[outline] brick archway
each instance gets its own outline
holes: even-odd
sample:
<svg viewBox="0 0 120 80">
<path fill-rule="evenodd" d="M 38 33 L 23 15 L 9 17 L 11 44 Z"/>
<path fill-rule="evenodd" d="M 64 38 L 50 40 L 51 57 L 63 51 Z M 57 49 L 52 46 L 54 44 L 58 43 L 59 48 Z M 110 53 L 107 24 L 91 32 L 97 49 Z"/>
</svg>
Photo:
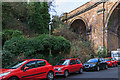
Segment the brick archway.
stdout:
<svg viewBox="0 0 120 80">
<path fill-rule="evenodd" d="M 108 16 L 106 18 L 105 27 L 108 28 L 108 23 L 110 18 L 112 14 L 116 8 L 120 3 L 120 1 L 119 1 L 115 3 L 110 10 Z"/>
<path fill-rule="evenodd" d="M 75 18 L 74 18 L 67 24 L 71 25 L 75 20 L 79 19 L 83 21 L 85 24 L 87 29 L 88 27 L 88 21 L 84 20 L 86 19 L 82 17 L 77 17 Z"/>
<path fill-rule="evenodd" d="M 108 50 L 109 46 L 113 46 L 110 51 L 114 49 L 116 50 L 118 48 L 118 44 L 119 43 L 115 44 L 113 44 L 119 41 L 110 41 L 114 43 L 110 45 L 108 45 L 109 40 L 108 42 L 108 37 L 112 36 L 110 35 L 108 35 L 110 31 L 108 28 L 109 28 L 108 25 L 109 25 L 111 20 L 111 16 L 113 15 L 115 11 L 117 6 L 119 5 L 120 1 L 120 0 L 118 0 L 111 2 L 110 0 L 106 0 L 106 2 L 105 3 L 101 2 L 97 1 L 99 2 L 97 2 L 93 0 L 92 0 L 87 3 L 79 7 L 72 11 L 67 14 L 67 19 L 65 18 L 66 16 L 62 16 L 61 19 L 63 22 L 66 22 L 66 19 L 67 21 L 67 24 L 70 25 L 76 20 L 79 19 L 83 20 L 84 24 L 85 22 L 86 28 L 88 39 L 89 40 L 93 43 L 90 44 L 92 44 L 96 53 L 97 53 L 97 49 L 100 47 L 101 47 L 105 46 Z M 117 25 L 119 24 L 115 23 L 116 24 L 116 28 L 112 30 L 114 30 L 116 34 L 117 36 L 117 30 L 120 30 L 117 27 Z M 111 25 L 110 27 L 112 28 Z M 114 35 L 113 38 L 114 40 Z M 117 45 L 116 47 L 115 45 L 116 45 Z"/>
<path fill-rule="evenodd" d="M 118 45 L 120 49 L 120 25 L 119 25 L 117 33 L 118 35 Z"/>
<path fill-rule="evenodd" d="M 74 32 L 81 36 L 83 37 L 81 38 L 87 39 L 87 27 L 85 22 L 81 19 L 76 19 L 72 21 L 70 25 L 70 29 Z"/>
<path fill-rule="evenodd" d="M 112 12 L 112 14 L 111 12 L 108 18 L 107 29 L 108 30 L 107 33 L 107 44 L 108 52 L 113 51 L 111 50 L 115 50 L 120 47 L 119 44 L 120 38 L 118 33 L 120 32 L 120 28 L 119 30 L 120 24 L 120 13 L 119 15 L 120 11 L 120 3 L 119 2 L 117 3 L 116 4 L 113 9 Z"/>
</svg>

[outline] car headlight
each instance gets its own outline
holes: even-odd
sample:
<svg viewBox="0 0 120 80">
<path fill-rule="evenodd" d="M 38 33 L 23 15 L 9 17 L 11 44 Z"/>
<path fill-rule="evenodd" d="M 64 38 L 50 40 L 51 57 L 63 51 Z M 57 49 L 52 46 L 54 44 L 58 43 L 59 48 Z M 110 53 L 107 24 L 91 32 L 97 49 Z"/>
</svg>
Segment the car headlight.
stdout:
<svg viewBox="0 0 120 80">
<path fill-rule="evenodd" d="M 58 72 L 59 71 L 63 68 L 58 68 Z"/>
<path fill-rule="evenodd" d="M 97 64 L 92 64 L 91 67 L 93 67 Z"/>
<path fill-rule="evenodd" d="M 9 74 L 11 72 L 7 72 L 0 74 L 0 78 L 1 77 Z"/>
<path fill-rule="evenodd" d="M 93 64 L 94 67 L 96 64 Z"/>
</svg>

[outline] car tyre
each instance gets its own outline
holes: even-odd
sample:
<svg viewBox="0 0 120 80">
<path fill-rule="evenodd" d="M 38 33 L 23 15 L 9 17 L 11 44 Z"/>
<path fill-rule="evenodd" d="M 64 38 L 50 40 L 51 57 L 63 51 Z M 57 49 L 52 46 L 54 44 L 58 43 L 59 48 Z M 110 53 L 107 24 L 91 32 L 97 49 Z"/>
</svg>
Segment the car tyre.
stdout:
<svg viewBox="0 0 120 80">
<path fill-rule="evenodd" d="M 112 62 L 112 67 L 114 67 L 114 64 Z"/>
<path fill-rule="evenodd" d="M 64 76 L 65 78 L 68 77 L 69 73 L 69 71 L 67 70 L 64 71 Z"/>
<path fill-rule="evenodd" d="M 108 69 L 108 65 L 106 63 L 105 68 L 106 69 Z"/>
<path fill-rule="evenodd" d="M 98 71 L 100 71 L 100 67 L 98 65 L 96 69 Z"/>
<path fill-rule="evenodd" d="M 82 74 L 83 72 L 83 68 L 80 68 L 79 73 Z"/>
<path fill-rule="evenodd" d="M 11 77 L 7 80 L 19 80 L 19 78 L 17 77 Z"/>
<path fill-rule="evenodd" d="M 54 76 L 54 74 L 51 70 L 50 72 L 48 72 L 47 76 L 47 80 L 53 80 Z"/>
</svg>

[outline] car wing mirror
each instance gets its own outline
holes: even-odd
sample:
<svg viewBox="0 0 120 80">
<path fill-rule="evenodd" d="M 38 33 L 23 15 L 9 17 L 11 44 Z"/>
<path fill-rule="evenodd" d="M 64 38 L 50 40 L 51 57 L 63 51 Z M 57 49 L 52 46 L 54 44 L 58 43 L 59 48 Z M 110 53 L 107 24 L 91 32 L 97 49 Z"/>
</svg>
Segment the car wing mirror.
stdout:
<svg viewBox="0 0 120 80">
<path fill-rule="evenodd" d="M 25 67 L 24 70 L 25 71 L 29 69 L 29 67 Z"/>
</svg>

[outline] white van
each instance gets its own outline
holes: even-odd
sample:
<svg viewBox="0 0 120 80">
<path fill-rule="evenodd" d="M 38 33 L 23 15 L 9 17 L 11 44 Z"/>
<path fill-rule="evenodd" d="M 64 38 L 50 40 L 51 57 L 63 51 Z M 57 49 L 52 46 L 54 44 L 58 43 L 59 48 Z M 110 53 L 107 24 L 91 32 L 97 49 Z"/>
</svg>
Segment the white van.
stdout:
<svg viewBox="0 0 120 80">
<path fill-rule="evenodd" d="M 111 51 L 111 57 L 115 57 L 117 60 L 118 64 L 120 64 L 120 49 L 115 50 L 117 51 Z"/>
</svg>

